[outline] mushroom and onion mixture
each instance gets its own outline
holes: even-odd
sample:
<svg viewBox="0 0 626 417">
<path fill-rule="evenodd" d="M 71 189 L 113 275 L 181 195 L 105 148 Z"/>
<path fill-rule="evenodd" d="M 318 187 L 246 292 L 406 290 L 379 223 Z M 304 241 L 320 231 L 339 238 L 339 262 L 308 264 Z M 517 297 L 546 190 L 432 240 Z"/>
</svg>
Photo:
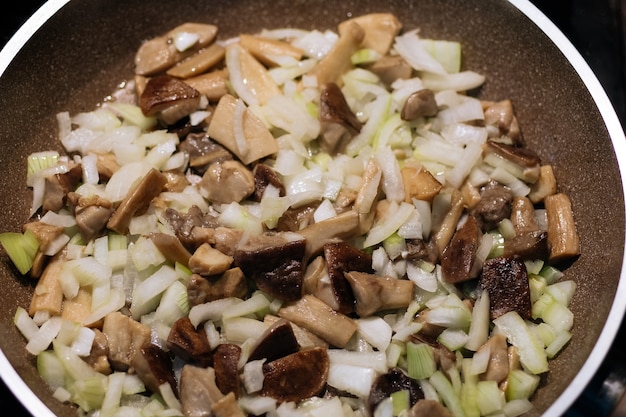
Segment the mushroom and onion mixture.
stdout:
<svg viewBox="0 0 626 417">
<path fill-rule="evenodd" d="M 30 154 L 27 183 L 34 195 L 30 218 L 21 233 L 1 233 L 0 241 L 20 272 L 38 280 L 29 306 L 18 309 L 14 317 L 41 374 L 59 399 L 92 416 L 456 416 L 518 416 L 532 409 L 531 399 L 550 360 L 570 341 L 573 316 L 568 307 L 576 287 L 558 268 L 579 256 L 579 242 L 569 197 L 558 190 L 553 170 L 526 144 L 510 99 L 486 101 L 470 95 L 486 81 L 480 73 L 461 69 L 461 44 L 405 29 L 395 15 L 379 13 L 350 18 L 331 31 L 279 28 L 222 40 L 215 25 L 188 22 L 140 45 L 135 57 L 135 76 L 90 112 L 57 115 L 60 140 L 67 154 L 45 151 Z"/>
</svg>

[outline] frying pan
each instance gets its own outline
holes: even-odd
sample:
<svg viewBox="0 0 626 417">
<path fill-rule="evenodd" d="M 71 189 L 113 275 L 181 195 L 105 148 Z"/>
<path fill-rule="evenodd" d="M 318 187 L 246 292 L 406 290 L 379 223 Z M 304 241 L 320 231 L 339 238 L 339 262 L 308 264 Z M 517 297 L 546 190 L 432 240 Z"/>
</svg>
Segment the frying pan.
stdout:
<svg viewBox="0 0 626 417">
<path fill-rule="evenodd" d="M 550 372 L 542 378 L 541 386 L 533 398 L 535 409 L 529 416 L 563 414 L 585 387 L 602 361 L 618 329 L 626 307 L 626 269 L 624 264 L 625 219 L 624 188 L 626 165 L 626 143 L 621 126 L 599 82 L 577 51 L 548 19 L 527 1 L 477 0 L 385 0 L 348 1 L 296 0 L 249 1 L 145 0 L 53 0 L 45 4 L 10 41 L 0 55 L 0 191 L 2 231 L 19 231 L 27 219 L 31 196 L 25 185 L 26 156 L 31 152 L 57 148 L 55 115 L 59 110 L 74 113 L 91 110 L 122 81 L 133 76 L 133 55 L 141 42 L 188 20 L 217 24 L 223 39 L 243 31 L 253 32 L 266 28 L 289 27 L 332 29 L 345 18 L 369 12 L 394 12 L 408 29 L 419 27 L 423 36 L 462 42 L 464 67 L 485 74 L 488 79 L 477 95 L 489 100 L 512 99 L 526 140 L 545 162 L 553 164 L 560 188 L 571 198 L 581 240 L 582 255 L 566 269 L 566 276 L 579 284 L 572 305 L 575 318 L 572 341 L 550 365 Z M 11 322 L 17 306 L 27 307 L 35 284 L 31 279 L 19 276 L 4 253 L 0 257 L 0 349 L 0 376 L 33 415 L 75 416 L 75 409 L 58 402 L 36 372 L 34 358 L 26 354 L 24 340 Z"/>
</svg>

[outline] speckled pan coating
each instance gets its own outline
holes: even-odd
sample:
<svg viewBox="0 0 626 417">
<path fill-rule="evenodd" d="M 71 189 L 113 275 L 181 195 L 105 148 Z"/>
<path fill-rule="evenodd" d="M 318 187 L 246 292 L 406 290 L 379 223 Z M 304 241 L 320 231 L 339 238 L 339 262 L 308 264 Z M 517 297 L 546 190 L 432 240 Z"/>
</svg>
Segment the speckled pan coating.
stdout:
<svg viewBox="0 0 626 417">
<path fill-rule="evenodd" d="M 57 148 L 55 113 L 64 109 L 73 113 L 90 110 L 120 82 L 132 75 L 133 54 L 142 40 L 159 34 L 184 21 L 199 21 L 217 24 L 223 37 L 275 27 L 336 28 L 336 24 L 347 17 L 375 11 L 389 11 L 397 14 L 407 30 L 419 26 L 422 36 L 462 41 L 465 67 L 487 74 L 487 83 L 478 93 L 480 97 L 496 100 L 509 98 L 513 100 L 526 139 L 545 161 L 554 165 L 560 188 L 571 196 L 582 243 L 582 255 L 567 271 L 567 276 L 577 280 L 578 290 L 572 304 L 576 319 L 571 344 L 551 365 L 551 370 L 534 400 L 538 416 L 560 395 L 587 359 L 603 327 L 614 299 L 623 257 L 624 223 L 624 203 L 615 155 L 602 119 L 584 85 L 559 51 L 540 31 L 507 2 L 492 0 L 349 1 L 285 0 L 259 1 L 161 0 L 74 0 L 43 26 L 16 58 L 0 80 L 0 187 L 2 191 L 1 230 L 17 231 L 27 219 L 30 194 L 25 185 L 25 157 L 29 152 Z M 21 376 L 56 414 L 73 417 L 74 410 L 55 401 L 36 373 L 33 360 L 26 355 L 22 337 L 13 326 L 12 318 L 17 305 L 27 307 L 34 283 L 17 275 L 3 254 L 0 260 L 0 347 Z"/>
</svg>

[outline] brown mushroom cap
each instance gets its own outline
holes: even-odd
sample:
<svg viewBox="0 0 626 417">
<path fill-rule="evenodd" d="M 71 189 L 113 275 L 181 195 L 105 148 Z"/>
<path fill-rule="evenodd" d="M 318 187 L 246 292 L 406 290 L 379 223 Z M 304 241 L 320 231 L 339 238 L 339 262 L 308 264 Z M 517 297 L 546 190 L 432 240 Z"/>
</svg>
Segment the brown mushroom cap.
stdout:
<svg viewBox="0 0 626 417">
<path fill-rule="evenodd" d="M 147 116 L 154 115 L 175 104 L 187 101 L 192 101 L 196 108 L 199 104 L 200 96 L 199 92 L 181 80 L 167 75 L 161 75 L 149 79 L 142 94 L 139 99 L 139 104 L 143 113 Z"/>
<path fill-rule="evenodd" d="M 321 392 L 325 385 L 328 377 L 330 361 L 326 349 L 316 347 L 307 350 L 303 350 L 267 363 L 263 365 L 264 380 L 261 394 L 276 399 L 279 403 L 286 402 L 297 402 L 314 396 Z"/>
<path fill-rule="evenodd" d="M 300 347 L 297 341 L 291 324 L 285 319 L 281 318 L 272 324 L 258 339 L 254 345 L 250 350 L 249 361 L 264 359 L 270 362 L 298 351 Z"/>
</svg>

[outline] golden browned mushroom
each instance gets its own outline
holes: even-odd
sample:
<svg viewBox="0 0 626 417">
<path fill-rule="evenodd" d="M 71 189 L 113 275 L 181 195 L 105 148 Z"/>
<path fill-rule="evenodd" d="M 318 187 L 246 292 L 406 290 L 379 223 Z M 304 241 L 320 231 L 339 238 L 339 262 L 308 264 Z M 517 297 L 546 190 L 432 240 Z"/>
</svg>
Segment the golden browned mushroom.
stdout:
<svg viewBox="0 0 626 417">
<path fill-rule="evenodd" d="M 413 69 L 404 58 L 398 55 L 385 55 L 374 62 L 365 66 L 365 68 L 378 76 L 383 83 L 389 86 L 398 79 L 408 79 L 412 76 Z"/>
<path fill-rule="evenodd" d="M 531 185 L 531 190 L 528 196 L 531 201 L 536 204 L 544 200 L 547 196 L 556 194 L 557 188 L 556 179 L 551 165 L 542 165 L 540 168 L 540 172 L 539 177 L 535 183 Z"/>
<path fill-rule="evenodd" d="M 360 232 L 359 226 L 360 218 L 359 214 L 354 210 L 350 210 L 327 219 L 310 225 L 297 232 L 304 237 L 306 242 L 306 253 L 308 258 L 320 253 L 324 245 L 329 242 L 348 239 L 357 236 Z"/>
<path fill-rule="evenodd" d="M 210 165 L 205 172 L 198 186 L 201 194 L 208 200 L 216 204 L 228 204 L 234 202 L 240 202 L 252 194 L 255 190 L 255 181 L 252 173 L 248 167 L 236 160 L 227 160 L 222 162 L 215 162 Z"/>
<path fill-rule="evenodd" d="M 341 37 L 346 32 L 351 30 L 351 23 L 357 23 L 364 31 L 364 36 L 360 46 L 372 49 L 382 55 L 386 55 L 389 51 L 396 35 L 401 31 L 402 25 L 396 16 L 390 13 L 372 13 L 355 17 L 342 22 L 338 26 L 338 32 Z"/>
<path fill-rule="evenodd" d="M 303 282 L 305 266 L 305 241 L 298 235 L 288 232 L 283 233 L 268 233 L 263 235 L 250 237 L 246 243 L 239 245 L 235 251 L 234 256 L 235 265 L 241 268 L 246 276 L 254 282 L 259 289 L 283 301 L 291 301 L 299 299 L 303 292 Z"/>
<path fill-rule="evenodd" d="M 453 417 L 453 415 L 443 404 L 438 401 L 430 399 L 426 399 L 419 401 L 412 407 L 406 417 Z"/>
<path fill-rule="evenodd" d="M 192 274 L 187 287 L 188 298 L 190 305 L 197 305 L 216 300 L 229 297 L 244 298 L 248 293 L 248 285 L 247 280 L 240 268 L 237 267 L 226 270 L 222 275 L 204 277 L 198 274 Z"/>
<path fill-rule="evenodd" d="M 246 417 L 246 415 L 243 411 L 238 404 L 236 395 L 232 392 L 229 392 L 228 394 L 216 402 L 212 404 L 210 408 L 212 413 L 214 417 Z"/>
<path fill-rule="evenodd" d="M 118 311 L 105 315 L 102 331 L 107 338 L 109 345 L 109 360 L 112 366 L 116 370 L 127 370 L 131 368 L 133 359 L 136 353 L 150 341 L 151 331 L 150 327 L 134 320 Z"/>
<path fill-rule="evenodd" d="M 182 317 L 174 322 L 167 337 L 166 344 L 167 348 L 178 357 L 188 362 L 192 362 L 201 366 L 209 366 L 213 359 L 210 345 L 204 328 L 201 325 L 197 330 L 193 325 L 189 317 Z"/>
<path fill-rule="evenodd" d="M 204 416 L 208 415 L 207 410 L 214 404 L 220 401 L 224 396 L 216 385 L 215 378 L 215 370 L 211 367 L 201 367 L 189 364 L 185 364 L 181 371 L 179 393 L 184 416 Z"/>
<path fill-rule="evenodd" d="M 422 89 L 417 91 L 416 91 L 409 95 L 404 104 L 401 111 L 401 119 L 407 121 L 411 121 L 423 117 L 432 117 L 436 115 L 438 111 L 438 108 L 434 93 L 431 89 Z"/>
<path fill-rule="evenodd" d="M 434 233 L 431 238 L 437 248 L 440 256 L 454 234 L 459 220 L 464 211 L 464 201 L 461 193 L 458 190 L 454 189 L 450 191 L 451 200 L 449 208 L 444 216 L 443 221 L 438 225 L 433 225 L 435 228 Z"/>
<path fill-rule="evenodd" d="M 264 359 L 268 362 L 270 362 L 298 351 L 300 347 L 298 343 L 292 326 L 287 319 L 281 318 L 275 322 L 263 332 L 251 347 L 248 361 Z"/>
<path fill-rule="evenodd" d="M 165 233 L 160 233 L 156 232 L 149 235 L 150 240 L 154 243 L 158 250 L 171 262 L 177 262 L 183 265 L 187 266 L 191 255 L 187 249 L 182 244 L 178 238 L 172 235 Z"/>
<path fill-rule="evenodd" d="M 330 82 L 322 86 L 320 93 L 320 100 L 321 143 L 322 149 L 332 154 L 342 151 L 349 140 L 360 132 L 362 125 L 350 108 L 341 90 L 336 83 Z"/>
<path fill-rule="evenodd" d="M 176 27 L 165 34 L 149 40 L 143 43 L 138 50 L 135 56 L 135 74 L 141 75 L 150 76 L 166 70 L 182 59 L 192 54 L 196 51 L 208 45 L 215 39 L 218 29 L 215 25 L 195 23 L 185 23 Z M 197 41 L 189 48 L 184 51 L 179 51 L 173 41 L 176 36 L 186 33 L 197 36 Z"/>
<path fill-rule="evenodd" d="M 489 352 L 489 359 L 486 371 L 480 375 L 481 380 L 485 380 L 496 381 L 499 385 L 508 377 L 509 371 L 508 348 L 506 338 L 503 334 L 494 334 L 481 346 L 477 352 L 488 350 Z"/>
<path fill-rule="evenodd" d="M 169 384 L 174 394 L 177 395 L 178 388 L 173 369 L 173 361 L 171 356 L 158 346 L 149 343 L 135 351 L 132 361 L 132 367 L 147 388 L 154 393 L 160 393 L 160 386 L 165 383 Z"/>
<path fill-rule="evenodd" d="M 344 274 L 349 283 L 356 300 L 356 313 L 361 317 L 366 317 L 371 315 L 378 311 L 407 307 L 413 299 L 415 284 L 409 280 L 378 276 L 366 273 L 352 271 Z"/>
<path fill-rule="evenodd" d="M 510 140 L 515 145 L 524 146 L 525 144 L 514 110 L 511 100 L 506 99 L 498 102 L 489 102 L 483 103 L 485 118 L 485 125 L 494 127 L 498 133 L 494 136 L 500 137 L 504 136 Z"/>
<path fill-rule="evenodd" d="M 199 247 L 198 247 L 189 260 L 188 264 L 189 268 L 193 273 L 205 276 L 210 276 L 224 273 L 226 271 L 230 268 L 233 262 L 233 257 L 224 254 L 220 251 L 216 249 L 208 243 L 204 243 Z"/>
<path fill-rule="evenodd" d="M 341 75 L 351 68 L 352 64 L 351 59 L 352 55 L 358 50 L 365 35 L 363 28 L 354 22 L 348 22 L 342 30 L 342 33 L 332 49 L 309 71 L 309 75 L 316 77 L 318 85 L 323 85 L 330 82 L 340 84 Z"/>
<path fill-rule="evenodd" d="M 278 315 L 310 331 L 332 345 L 340 348 L 345 347 L 348 342 L 357 329 L 357 326 L 351 318 L 335 311 L 322 301 L 312 295 L 304 295 L 300 300 L 286 304 L 278 310 Z"/>
<path fill-rule="evenodd" d="M 166 71 L 166 74 L 175 77 L 185 79 L 202 74 L 216 65 L 223 60 L 225 53 L 224 47 L 216 43 L 214 43 L 209 46 L 199 51 L 195 54 L 181 61 Z"/>
<path fill-rule="evenodd" d="M 276 399 L 278 403 L 286 402 L 297 402 L 317 395 L 324 387 L 328 377 L 330 361 L 326 350 L 319 347 L 300 351 L 264 364 L 263 368 L 264 378 L 261 394 Z"/>
<path fill-rule="evenodd" d="M 553 262 L 559 262 L 564 260 L 573 258 L 580 255 L 580 241 L 573 214 L 571 202 L 568 196 L 562 193 L 552 195 L 548 196 L 544 199 L 548 226 L 548 241 L 550 249 L 550 254 L 549 259 Z"/>
<path fill-rule="evenodd" d="M 153 198 L 160 194 L 168 179 L 160 172 L 156 168 L 152 168 L 129 193 L 123 200 L 108 220 L 107 227 L 112 230 L 120 234 L 126 234 L 131 220 L 135 215 L 143 212 L 148 206 Z"/>
<path fill-rule="evenodd" d="M 33 316 L 38 312 L 48 312 L 51 316 L 61 314 L 64 296 L 59 277 L 63 270 L 63 264 L 66 260 L 66 251 L 61 251 L 53 257 L 44 270 L 38 281 L 32 296 L 29 308 L 29 315 Z"/>
<path fill-rule="evenodd" d="M 302 59 L 303 54 L 302 50 L 284 41 L 264 37 L 256 35 L 244 34 L 239 34 L 239 43 L 247 50 L 258 60 L 265 65 L 269 67 L 278 65 L 277 58 L 284 57 L 291 57 L 298 61 Z"/>
<path fill-rule="evenodd" d="M 272 154 L 278 151 L 278 146 L 274 137 L 261 120 L 257 117 L 246 107 L 243 111 L 241 120 L 236 120 L 237 107 L 241 105 L 234 96 L 227 94 L 220 99 L 209 124 L 207 132 L 212 138 L 232 152 L 246 165 Z M 242 123 L 243 137 L 238 139 L 235 133 L 234 128 L 235 123 Z M 243 139 L 245 143 L 239 143 Z"/>
<path fill-rule="evenodd" d="M 520 171 L 520 175 L 526 182 L 531 183 L 536 182 L 540 174 L 541 161 L 538 155 L 532 150 L 525 147 L 515 146 L 490 140 L 486 142 L 484 149 L 485 155 L 493 154 L 510 162 Z"/>
<path fill-rule="evenodd" d="M 228 71 L 225 69 L 221 69 L 188 78 L 184 81 L 189 85 L 198 91 L 202 95 L 206 96 L 210 102 L 218 102 L 220 98 L 228 93 Z"/>
<path fill-rule="evenodd" d="M 191 113 L 199 108 L 200 102 L 200 93 L 189 85 L 183 81 L 168 75 L 161 75 L 149 79 L 142 93 L 139 98 L 139 104 L 144 115 L 149 116 L 153 116 L 157 115 L 167 124 L 172 124 Z"/>
<path fill-rule="evenodd" d="M 305 349 L 315 347 L 320 347 L 326 349 L 329 347 L 328 343 L 322 339 L 306 329 L 291 322 L 289 322 L 294 332 L 295 337 L 297 342 L 301 349 Z M 264 323 L 271 325 L 282 319 L 279 317 L 271 314 L 267 314 L 263 319 Z"/>
<path fill-rule="evenodd" d="M 460 283 L 476 277 L 475 274 L 478 272 L 474 266 L 476 259 L 476 253 L 481 241 L 482 234 L 477 222 L 473 216 L 468 216 L 467 220 L 455 233 L 441 255 L 441 265 L 444 279 L 448 282 L 453 283 Z"/>
<path fill-rule="evenodd" d="M 83 197 L 71 192 L 67 198 L 72 201 L 76 223 L 83 238 L 87 241 L 95 237 L 104 229 L 108 222 L 113 211 L 113 204 L 108 200 L 96 195 Z"/>
<path fill-rule="evenodd" d="M 419 166 L 407 164 L 401 170 L 405 193 L 405 201 L 411 204 L 413 198 L 420 200 L 430 201 L 440 192 L 443 187 L 441 183 L 435 179 L 429 171 Z"/>
<path fill-rule="evenodd" d="M 215 370 L 215 378 L 216 384 L 220 391 L 226 395 L 232 393 L 235 398 L 239 398 L 241 389 L 238 365 L 242 350 L 240 346 L 232 343 L 220 343 L 215 349 L 213 356 L 213 366 Z"/>
</svg>

